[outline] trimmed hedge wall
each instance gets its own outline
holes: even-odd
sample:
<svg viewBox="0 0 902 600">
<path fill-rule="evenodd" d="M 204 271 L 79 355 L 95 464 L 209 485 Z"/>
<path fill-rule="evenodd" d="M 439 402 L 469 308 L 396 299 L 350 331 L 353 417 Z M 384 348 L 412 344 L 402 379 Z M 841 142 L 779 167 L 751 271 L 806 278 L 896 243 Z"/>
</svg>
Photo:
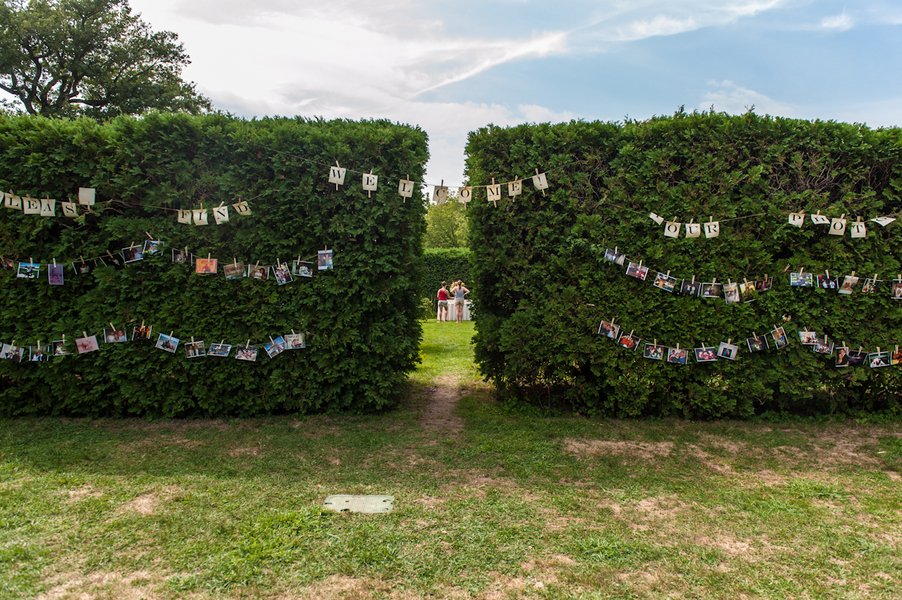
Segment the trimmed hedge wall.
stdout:
<svg viewBox="0 0 902 600">
<path fill-rule="evenodd" d="M 147 238 L 145 231 L 166 242 L 163 254 L 119 269 L 104 267 L 78 278 L 67 264 L 65 286 L 49 287 L 45 270 L 40 281 L 17 280 L 13 271 L 0 272 L 0 336 L 21 346 L 66 336 L 70 346 L 82 331 L 100 335 L 106 324 L 148 323 L 156 333 L 173 331 L 184 343 L 194 336 L 207 342 L 258 343 L 291 330 L 308 332 L 307 349 L 287 352 L 269 360 L 262 350 L 256 364 L 217 358 L 188 360 L 182 348 L 174 355 L 155 349 L 152 343 L 102 344 L 98 353 L 57 358 L 42 364 L 19 364 L 0 360 L 0 411 L 7 415 L 33 414 L 182 416 L 243 415 L 334 410 L 376 410 L 393 403 L 417 358 L 421 329 L 417 321 L 425 208 L 421 195 L 406 202 L 397 194 L 397 181 L 407 176 L 422 181 L 428 141 L 422 130 L 381 121 L 358 122 L 291 119 L 238 120 L 224 116 L 153 114 L 138 119 L 121 118 L 108 123 L 20 117 L 0 118 L 0 186 L 17 193 L 66 199 L 81 186 L 97 188 L 98 202 L 117 200 L 141 206 L 114 203 L 83 219 L 44 218 L 4 209 L 0 219 L 0 254 L 45 260 L 97 256 Z M 265 264 L 308 257 L 327 246 L 334 250 L 334 269 L 281 287 L 274 282 L 195 275 L 191 266 L 171 264 L 169 249 L 187 247 L 196 255 Z M 232 203 L 239 198 L 250 199 L 251 217 L 232 216 L 229 224 L 198 227 L 178 224 L 174 215 L 155 207 L 188 208 Z M 342 165 L 373 170 L 379 177 L 379 190 L 368 199 L 358 175 L 349 171 L 340 191 L 327 182 L 328 166 L 338 160 Z"/>
<path fill-rule="evenodd" d="M 454 280 L 461 279 L 469 286 L 471 282 L 470 270 L 471 251 L 467 248 L 428 248 L 424 250 L 423 261 L 423 281 L 420 291 L 420 298 L 429 298 L 433 306 L 433 319 L 437 303 L 436 294 L 442 281 L 446 281 L 449 288 Z"/>
<path fill-rule="evenodd" d="M 478 309 L 476 356 L 483 374 L 511 397 L 544 403 L 557 402 L 581 411 L 609 415 L 747 416 L 765 411 L 816 412 L 901 410 L 902 367 L 834 369 L 833 358 L 822 357 L 799 345 L 795 330 L 809 328 L 868 350 L 902 343 L 902 303 L 891 300 L 887 281 L 878 294 L 844 296 L 828 290 L 789 288 L 785 266 L 838 275 L 879 273 L 885 281 L 902 272 L 902 231 L 898 222 L 884 228 L 869 222 L 867 239 L 837 238 L 807 221 L 802 230 L 786 224 L 790 209 L 866 218 L 899 213 L 902 203 L 902 129 L 871 130 L 859 125 L 772 118 L 754 115 L 684 114 L 625 124 L 573 122 L 568 124 L 484 128 L 469 135 L 467 168 L 470 182 L 507 181 L 547 169 L 550 188 L 545 197 L 525 181 L 523 195 L 512 200 L 505 195 L 496 208 L 481 196 L 470 204 L 472 249 L 481 259 L 473 265 Z M 736 305 L 669 294 L 644 283 L 625 275 L 625 269 L 603 259 L 605 247 L 615 248 L 655 268 L 703 281 L 757 279 L 766 274 L 776 277 L 775 285 L 756 302 Z M 735 340 L 741 347 L 739 360 L 679 366 L 648 360 L 596 334 L 600 319 L 613 318 L 626 329 L 668 345 L 697 346 Z M 762 214 L 754 218 L 722 223 L 720 238 L 671 239 L 647 216 L 652 212 L 684 222 Z M 790 348 L 751 355 L 744 346 L 745 337 L 770 331 L 786 317 Z"/>
</svg>

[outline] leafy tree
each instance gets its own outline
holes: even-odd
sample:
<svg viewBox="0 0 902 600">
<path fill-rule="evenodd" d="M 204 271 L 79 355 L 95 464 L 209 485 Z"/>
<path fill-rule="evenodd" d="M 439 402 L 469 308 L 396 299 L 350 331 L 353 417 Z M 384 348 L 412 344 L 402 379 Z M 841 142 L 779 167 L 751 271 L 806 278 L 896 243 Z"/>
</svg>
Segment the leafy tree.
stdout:
<svg viewBox="0 0 902 600">
<path fill-rule="evenodd" d="M 138 15 L 132 14 L 128 0 L 2 0 L 0 11 L 0 87 L 15 99 L 2 101 L 6 107 L 52 117 L 83 114 L 100 118 L 124 114 L 138 114 L 154 109 L 197 113 L 210 107 L 209 101 L 195 91 L 195 85 L 181 80 L 181 69 L 191 61 L 174 32 L 154 32 Z"/>
<path fill-rule="evenodd" d="M 465 247 L 468 242 L 468 226 L 466 205 L 457 202 L 456 198 L 452 197 L 444 204 L 430 204 L 426 214 L 427 228 L 424 238 L 424 244 L 426 248 Z"/>
</svg>

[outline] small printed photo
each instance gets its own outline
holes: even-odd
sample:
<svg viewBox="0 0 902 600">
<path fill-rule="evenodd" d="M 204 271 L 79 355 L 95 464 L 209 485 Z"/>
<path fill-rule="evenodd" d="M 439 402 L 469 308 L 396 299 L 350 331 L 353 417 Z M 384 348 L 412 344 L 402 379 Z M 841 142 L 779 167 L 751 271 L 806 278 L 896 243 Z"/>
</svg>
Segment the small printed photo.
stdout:
<svg viewBox="0 0 902 600">
<path fill-rule="evenodd" d="M 902 300 L 902 281 L 892 281 L 891 296 L 893 300 Z"/>
<path fill-rule="evenodd" d="M 237 347 L 235 357 L 238 360 L 253 362 L 257 361 L 258 347 L 256 346 L 251 346 L 247 345 Z"/>
<path fill-rule="evenodd" d="M 768 344 L 766 336 L 758 337 L 759 336 L 754 336 L 747 339 L 747 344 L 749 351 L 753 353 L 765 351 L 769 349 L 769 344 Z"/>
<path fill-rule="evenodd" d="M 731 361 L 736 360 L 738 353 L 738 347 L 739 346 L 724 342 L 721 342 L 718 348 L 717 354 L 718 358 L 726 359 Z"/>
<path fill-rule="evenodd" d="M 844 346 L 836 348 L 837 353 L 835 360 L 835 368 L 842 368 L 850 366 L 849 348 Z"/>
<path fill-rule="evenodd" d="M 128 341 L 127 335 L 125 329 L 119 328 L 114 329 L 110 328 L 104 328 L 104 342 L 108 344 L 111 343 L 123 343 Z"/>
<path fill-rule="evenodd" d="M 683 279 L 680 290 L 680 294 L 684 296 L 688 296 L 695 297 L 700 294 L 701 286 L 701 282 L 693 280 L 689 280 Z"/>
<path fill-rule="evenodd" d="M 895 366 L 896 365 L 902 364 L 902 351 L 897 346 L 894 351 L 891 352 L 891 364 Z"/>
<path fill-rule="evenodd" d="M 41 265 L 40 263 L 30 262 L 19 262 L 16 277 L 24 279 L 37 279 L 39 276 Z"/>
<path fill-rule="evenodd" d="M 677 287 L 678 281 L 676 278 L 658 271 L 653 282 L 653 286 L 666 292 L 673 293 Z"/>
<path fill-rule="evenodd" d="M 789 341 L 784 328 L 782 327 L 778 327 L 770 332 L 774 347 L 778 350 L 788 346 Z"/>
<path fill-rule="evenodd" d="M 65 347 L 65 341 L 61 339 L 59 340 L 52 340 L 50 348 L 50 352 L 52 356 L 65 356 L 69 354 Z"/>
<path fill-rule="evenodd" d="M 304 261 L 296 260 L 292 262 L 291 274 L 297 277 L 312 278 L 313 276 L 314 267 L 313 263 Z"/>
<path fill-rule="evenodd" d="M 613 339 L 617 339 L 619 336 L 620 327 L 608 321 L 602 320 L 599 325 L 598 334 L 603 335 L 609 338 Z"/>
<path fill-rule="evenodd" d="M 187 358 L 191 359 L 192 358 L 204 357 L 206 354 L 205 345 L 204 341 L 196 341 L 186 342 L 184 345 L 186 353 Z"/>
<path fill-rule="evenodd" d="M 668 349 L 666 346 L 656 344 L 646 343 L 644 347 L 643 356 L 645 358 L 653 360 L 664 360 Z"/>
<path fill-rule="evenodd" d="M 333 267 L 333 250 L 318 250 L 317 262 L 318 270 L 331 270 Z"/>
<path fill-rule="evenodd" d="M 615 249 L 606 249 L 604 259 L 610 262 L 613 262 L 621 266 L 625 263 L 625 254 L 620 252 Z"/>
<path fill-rule="evenodd" d="M 832 355 L 834 348 L 834 342 L 826 337 L 821 337 L 823 338 L 818 338 L 816 342 L 813 347 L 813 351 L 816 353 L 828 355 Z"/>
<path fill-rule="evenodd" d="M 800 273 L 792 272 L 790 275 L 790 286 L 795 287 L 814 287 L 814 277 L 812 273 Z"/>
<path fill-rule="evenodd" d="M 185 249 L 177 249 L 173 248 L 171 251 L 171 259 L 172 263 L 177 264 L 187 264 L 191 262 L 191 257 L 189 252 Z"/>
<path fill-rule="evenodd" d="M 262 281 L 267 281 L 269 272 L 269 267 L 256 265 L 257 266 L 248 266 L 248 277 L 255 280 Z"/>
<path fill-rule="evenodd" d="M 305 333 L 298 333 L 296 334 L 286 334 L 284 337 L 286 346 L 286 350 L 302 349 L 306 348 Z"/>
<path fill-rule="evenodd" d="M 878 280 L 875 278 L 866 278 L 863 284 L 862 288 L 861 293 L 866 294 L 871 294 L 876 292 L 878 288 Z"/>
<path fill-rule="evenodd" d="M 25 348 L 14 346 L 5 342 L 0 348 L 0 360 L 9 360 L 17 363 L 21 363 L 24 357 Z"/>
<path fill-rule="evenodd" d="M 279 336 L 272 340 L 268 343 L 264 344 L 264 349 L 269 357 L 273 358 L 285 350 L 286 343 L 283 336 Z"/>
<path fill-rule="evenodd" d="M 741 299 L 740 297 L 739 284 L 735 283 L 729 283 L 724 286 L 724 299 L 726 303 L 740 303 Z"/>
<path fill-rule="evenodd" d="M 640 342 L 640 338 L 631 334 L 621 335 L 618 341 L 618 345 L 628 350 L 636 350 L 638 347 Z"/>
<path fill-rule="evenodd" d="M 161 332 L 155 345 L 155 348 L 172 353 L 176 353 L 180 340 L 171 335 L 163 334 Z"/>
<path fill-rule="evenodd" d="M 756 291 L 760 293 L 765 292 L 771 289 L 772 285 L 772 280 L 765 276 L 765 278 L 761 280 L 757 280 L 755 283 L 755 287 Z"/>
<path fill-rule="evenodd" d="M 162 244 L 162 240 L 146 240 L 144 243 L 144 247 L 143 251 L 145 255 L 156 255 L 161 252 Z"/>
<path fill-rule="evenodd" d="M 746 281 L 740 284 L 739 283 L 740 293 L 741 293 L 743 302 L 748 303 L 756 300 L 759 292 L 756 287 L 756 282 Z"/>
<path fill-rule="evenodd" d="M 714 362 L 717 360 L 716 349 L 713 347 L 701 347 L 694 349 L 695 358 L 696 362 L 702 363 L 707 362 Z"/>
<path fill-rule="evenodd" d="M 207 352 L 207 356 L 220 357 L 227 357 L 231 354 L 232 345 L 223 343 L 212 343 Z"/>
<path fill-rule="evenodd" d="M 124 261 L 122 254 L 118 253 L 113 254 L 109 252 L 106 256 L 96 258 L 100 265 L 105 266 L 109 266 L 115 269 L 123 267 Z"/>
<path fill-rule="evenodd" d="M 860 278 L 856 276 L 849 275 L 844 277 L 843 281 L 838 291 L 839 294 L 852 294 L 855 288 L 858 284 Z"/>
<path fill-rule="evenodd" d="M 64 285 L 64 266 L 61 264 L 48 264 L 47 268 L 48 270 L 48 279 L 49 285 L 60 286 Z"/>
<path fill-rule="evenodd" d="M 139 245 L 140 246 L 132 246 L 122 249 L 121 253 L 124 263 L 130 263 L 140 261 L 144 259 L 144 247 Z"/>
<path fill-rule="evenodd" d="M 868 354 L 867 361 L 870 368 L 879 368 L 886 367 L 891 365 L 891 359 L 890 352 L 886 351 L 881 352 L 873 352 Z"/>
<path fill-rule="evenodd" d="M 90 274 L 95 268 L 95 264 L 82 261 L 72 262 L 72 267 L 74 272 L 79 276 L 86 275 Z"/>
<path fill-rule="evenodd" d="M 627 268 L 626 273 L 627 275 L 643 281 L 647 278 L 648 272 L 649 270 L 647 266 L 641 266 L 637 263 L 630 262 Z"/>
<path fill-rule="evenodd" d="M 857 351 L 849 351 L 849 362 L 850 366 L 859 366 L 864 365 L 867 360 L 867 353 L 858 349 Z"/>
<path fill-rule="evenodd" d="M 817 276 L 817 284 L 820 289 L 831 289 L 835 290 L 838 286 L 837 278 L 831 277 L 825 273 Z"/>
<path fill-rule="evenodd" d="M 195 265 L 195 274 L 216 274 L 218 269 L 218 259 L 214 258 L 197 258 Z"/>
<path fill-rule="evenodd" d="M 292 282 L 293 280 L 288 263 L 283 263 L 281 264 L 273 265 L 272 270 L 273 276 L 279 286 L 284 285 Z"/>
<path fill-rule="evenodd" d="M 0 257 L 0 269 L 5 270 L 13 270 L 15 267 L 15 262 L 11 259 L 4 257 Z"/>
<path fill-rule="evenodd" d="M 29 346 L 29 362 L 44 362 L 49 361 L 50 357 L 48 352 L 50 348 L 39 346 Z"/>
<path fill-rule="evenodd" d="M 715 283 L 703 283 L 701 289 L 701 294 L 700 294 L 702 298 L 721 298 L 723 294 L 723 285 L 719 283 Z"/>
<path fill-rule="evenodd" d="M 153 326 L 143 325 L 133 327 L 132 336 L 132 341 L 147 341 L 151 339 Z"/>
<path fill-rule="evenodd" d="M 817 332 L 813 331 L 804 330 L 800 330 L 798 333 L 801 344 L 806 345 L 812 346 L 816 344 L 817 340 Z"/>
<path fill-rule="evenodd" d="M 681 348 L 669 348 L 667 355 L 667 363 L 683 365 L 687 364 L 688 358 L 688 350 Z"/>
<path fill-rule="evenodd" d="M 244 263 L 238 263 L 234 262 L 232 263 L 224 264 L 223 268 L 223 272 L 227 280 L 235 280 L 245 277 L 246 271 L 246 267 Z"/>
<path fill-rule="evenodd" d="M 76 339 L 76 347 L 78 354 L 83 354 L 98 351 L 99 347 L 97 336 L 93 335 L 94 336 L 88 336 Z"/>
</svg>

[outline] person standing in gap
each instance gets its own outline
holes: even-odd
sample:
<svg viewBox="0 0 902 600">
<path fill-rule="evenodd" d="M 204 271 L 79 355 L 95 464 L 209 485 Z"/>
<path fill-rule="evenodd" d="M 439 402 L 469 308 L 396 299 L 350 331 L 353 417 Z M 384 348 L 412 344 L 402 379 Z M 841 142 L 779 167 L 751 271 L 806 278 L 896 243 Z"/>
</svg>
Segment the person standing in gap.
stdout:
<svg viewBox="0 0 902 600">
<path fill-rule="evenodd" d="M 442 280 L 441 285 L 437 293 L 438 305 L 438 322 L 448 321 L 448 303 L 450 296 L 448 289 L 446 288 L 447 282 Z"/>
<path fill-rule="evenodd" d="M 465 296 L 471 291 L 465 287 L 462 280 L 457 280 L 452 287 L 450 291 L 454 298 L 457 313 L 456 314 L 456 319 L 458 324 L 462 323 L 465 298 Z"/>
</svg>

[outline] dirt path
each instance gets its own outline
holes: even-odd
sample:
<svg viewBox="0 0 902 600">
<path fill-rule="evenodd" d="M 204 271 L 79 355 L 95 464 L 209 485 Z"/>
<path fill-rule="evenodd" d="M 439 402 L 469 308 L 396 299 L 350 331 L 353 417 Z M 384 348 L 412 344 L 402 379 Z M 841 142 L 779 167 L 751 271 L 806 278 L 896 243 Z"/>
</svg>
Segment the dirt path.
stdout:
<svg viewBox="0 0 902 600">
<path fill-rule="evenodd" d="M 435 385 L 428 387 L 424 406 L 420 420 L 424 428 L 441 433 L 458 434 L 463 430 L 463 421 L 456 411 L 459 402 L 462 396 L 461 381 L 459 377 L 452 375 L 443 375 L 435 379 Z"/>
</svg>

